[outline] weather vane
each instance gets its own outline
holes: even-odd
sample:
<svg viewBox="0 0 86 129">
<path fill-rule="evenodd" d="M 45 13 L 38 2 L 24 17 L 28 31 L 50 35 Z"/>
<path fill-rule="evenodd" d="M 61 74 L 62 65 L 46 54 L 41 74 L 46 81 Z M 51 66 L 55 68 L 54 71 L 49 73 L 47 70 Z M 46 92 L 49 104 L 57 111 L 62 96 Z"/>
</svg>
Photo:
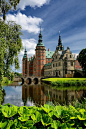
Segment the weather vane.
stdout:
<svg viewBox="0 0 86 129">
<path fill-rule="evenodd" d="M 41 25 L 40 27 L 40 34 L 41 32 Z"/>
<path fill-rule="evenodd" d="M 60 36 L 60 32 L 59 30 L 59 34 Z"/>
</svg>

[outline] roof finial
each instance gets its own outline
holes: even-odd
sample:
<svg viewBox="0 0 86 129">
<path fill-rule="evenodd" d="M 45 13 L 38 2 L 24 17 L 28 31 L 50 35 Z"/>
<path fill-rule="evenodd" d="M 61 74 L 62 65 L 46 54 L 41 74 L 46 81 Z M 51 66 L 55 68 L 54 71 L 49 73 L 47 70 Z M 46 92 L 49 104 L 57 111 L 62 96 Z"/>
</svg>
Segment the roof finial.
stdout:
<svg viewBox="0 0 86 129">
<path fill-rule="evenodd" d="M 60 35 L 60 30 L 59 32 L 59 37 Z"/>
<path fill-rule="evenodd" d="M 41 25 L 40 27 L 40 34 L 41 32 Z"/>
</svg>

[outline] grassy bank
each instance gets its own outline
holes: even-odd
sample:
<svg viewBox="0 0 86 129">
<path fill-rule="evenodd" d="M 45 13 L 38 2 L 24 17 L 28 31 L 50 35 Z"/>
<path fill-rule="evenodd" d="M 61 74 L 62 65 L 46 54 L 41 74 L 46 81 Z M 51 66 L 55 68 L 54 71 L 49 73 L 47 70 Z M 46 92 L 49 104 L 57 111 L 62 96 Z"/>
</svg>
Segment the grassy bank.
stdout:
<svg viewBox="0 0 86 129">
<path fill-rule="evenodd" d="M 77 88 L 79 90 L 84 88 L 85 90 L 86 88 L 86 78 L 48 78 L 46 79 L 42 79 L 45 83 L 50 82 L 51 83 L 51 87 L 55 89 L 59 89 L 57 90 L 61 89 L 65 90 L 70 89 L 76 90 Z"/>
<path fill-rule="evenodd" d="M 67 82 L 71 80 L 72 81 L 76 81 L 76 80 L 80 81 L 78 80 L 82 81 L 86 81 L 86 78 L 49 78 L 45 79 L 41 79 L 45 81 L 50 81 L 54 82 L 59 81 L 64 81 L 62 82 L 66 81 L 67 81 Z"/>
</svg>

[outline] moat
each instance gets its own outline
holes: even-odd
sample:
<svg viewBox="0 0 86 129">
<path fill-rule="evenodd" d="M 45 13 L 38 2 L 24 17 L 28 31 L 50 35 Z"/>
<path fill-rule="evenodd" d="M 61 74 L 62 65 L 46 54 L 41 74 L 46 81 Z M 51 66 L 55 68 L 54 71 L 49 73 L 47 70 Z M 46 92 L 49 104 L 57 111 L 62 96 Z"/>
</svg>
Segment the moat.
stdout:
<svg viewBox="0 0 86 129">
<path fill-rule="evenodd" d="M 78 99 L 79 101 L 83 98 L 86 98 L 86 90 L 82 89 L 84 90 L 64 90 L 60 89 L 62 90 L 53 89 L 49 86 L 47 85 L 46 87 L 44 84 L 38 85 L 32 85 L 24 86 L 26 85 L 21 85 L 20 86 L 21 82 L 17 82 L 18 85 L 15 84 L 14 86 L 3 86 L 4 92 L 4 93 L 1 99 L 2 100 L 1 103 L 3 105 L 9 103 L 12 105 L 12 104 L 20 107 L 21 106 L 31 106 L 35 105 L 38 106 L 46 104 L 44 103 L 48 104 L 50 100 L 52 105 L 54 103 L 56 102 L 62 105 L 66 104 L 67 105 L 72 104 L 74 100 L 74 99 Z"/>
</svg>

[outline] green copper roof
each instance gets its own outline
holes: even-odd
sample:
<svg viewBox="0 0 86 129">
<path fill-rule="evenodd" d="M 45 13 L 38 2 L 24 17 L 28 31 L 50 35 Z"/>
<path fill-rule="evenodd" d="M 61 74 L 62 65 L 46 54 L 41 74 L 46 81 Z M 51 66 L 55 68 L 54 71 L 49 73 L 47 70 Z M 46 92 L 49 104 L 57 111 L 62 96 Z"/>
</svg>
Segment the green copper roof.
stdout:
<svg viewBox="0 0 86 129">
<path fill-rule="evenodd" d="M 25 47 L 24 55 L 23 58 L 26 58 L 27 52 Z"/>
<path fill-rule="evenodd" d="M 52 64 L 50 63 L 46 64 L 43 66 L 48 66 Z"/>
<path fill-rule="evenodd" d="M 37 46 L 44 46 L 44 44 L 42 43 L 38 43 Z"/>
<path fill-rule="evenodd" d="M 28 57 L 28 61 L 34 60 L 34 57 L 31 58 L 33 59 L 29 58 Z"/>
<path fill-rule="evenodd" d="M 53 51 L 46 51 L 46 58 L 52 58 L 52 57 L 55 52 Z"/>
<path fill-rule="evenodd" d="M 43 41 L 42 38 L 41 29 L 40 31 L 39 38 L 37 46 L 44 46 L 43 42 L 41 41 Z"/>
</svg>

